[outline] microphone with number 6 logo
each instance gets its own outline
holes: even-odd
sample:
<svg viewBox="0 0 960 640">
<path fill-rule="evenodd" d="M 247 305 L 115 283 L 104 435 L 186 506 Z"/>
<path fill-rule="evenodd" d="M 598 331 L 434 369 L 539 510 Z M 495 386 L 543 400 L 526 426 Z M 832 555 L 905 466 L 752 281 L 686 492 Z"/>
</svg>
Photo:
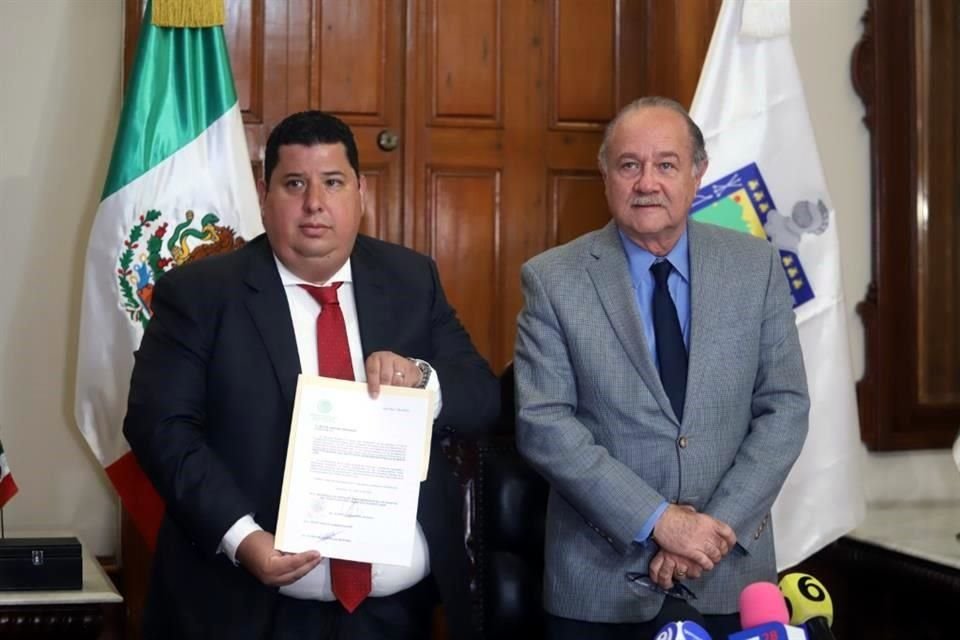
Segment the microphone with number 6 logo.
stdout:
<svg viewBox="0 0 960 640">
<path fill-rule="evenodd" d="M 805 627 L 809 640 L 836 640 L 831 630 L 834 610 L 832 600 L 825 587 L 815 577 L 801 573 L 791 573 L 784 576 L 779 585 L 780 590 L 783 594 L 790 614 L 790 622 Z"/>
</svg>

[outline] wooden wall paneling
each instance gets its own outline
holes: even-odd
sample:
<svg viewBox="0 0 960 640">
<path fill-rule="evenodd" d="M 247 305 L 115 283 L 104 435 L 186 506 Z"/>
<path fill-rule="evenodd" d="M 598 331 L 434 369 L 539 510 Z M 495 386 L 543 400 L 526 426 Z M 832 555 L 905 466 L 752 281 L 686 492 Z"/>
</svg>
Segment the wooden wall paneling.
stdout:
<svg viewBox="0 0 960 640">
<path fill-rule="evenodd" d="M 549 82 L 549 56 L 550 30 L 547 6 L 542 2 L 506 2 L 502 18 L 503 99 L 503 126 L 498 142 L 502 149 L 503 185 L 501 191 L 501 229 L 499 239 L 499 292 L 497 303 L 499 333 L 495 351 L 489 356 L 495 371 L 500 372 L 513 358 L 517 316 L 523 303 L 520 287 L 520 268 L 526 260 L 547 248 L 545 233 L 547 200 L 544 164 L 546 153 L 546 125 L 548 118 L 546 95 Z"/>
<path fill-rule="evenodd" d="M 636 4 L 619 0 L 603 4 L 578 0 L 552 0 L 548 19 L 551 27 L 550 52 L 551 84 L 546 94 L 550 118 L 546 126 L 546 152 L 541 175 L 547 194 L 546 206 L 548 210 L 543 231 L 548 247 L 564 243 L 606 224 L 610 218 L 604 197 L 602 180 L 598 169 L 597 154 L 605 127 L 623 105 L 637 97 L 641 83 L 639 39 L 624 41 L 624 34 L 638 32 L 639 22 L 623 22 L 636 18 Z M 584 31 L 592 34 L 588 40 L 583 37 Z"/>
<path fill-rule="evenodd" d="M 588 171 L 560 171 L 551 173 L 548 204 L 550 208 L 550 245 L 557 245 L 566 243 L 586 233 L 602 227 L 609 221 L 610 216 L 606 208 L 597 205 L 604 202 L 604 186 L 598 170 Z"/>
<path fill-rule="evenodd" d="M 481 353 L 498 369 L 510 358 L 503 350 L 498 301 L 502 294 L 498 245 L 501 234 L 502 209 L 519 172 L 506 171 L 504 146 L 507 93 L 500 90 L 508 80 L 505 71 L 504 32 L 515 16 L 529 10 L 529 4 L 486 0 L 464 3 L 423 0 L 411 2 L 413 55 L 410 63 L 407 105 L 413 114 L 408 123 L 414 147 L 408 156 L 409 186 L 413 200 L 407 235 L 408 243 L 437 260 L 444 288 Z"/>
<path fill-rule="evenodd" d="M 616 38 L 615 3 L 590 0 L 552 0 L 550 18 L 552 30 L 551 49 L 550 125 L 552 129 L 578 128 L 595 129 L 601 128 L 615 115 L 617 108 L 617 76 L 615 72 Z"/>
<path fill-rule="evenodd" d="M 263 122 L 263 36 L 264 0 L 234 0 L 225 4 L 226 14 L 226 22 L 224 28 L 238 100 L 238 104 L 245 121 Z"/>
<path fill-rule="evenodd" d="M 266 133 L 264 129 L 266 99 L 264 81 L 264 67 L 267 63 L 264 38 L 265 34 L 264 21 L 266 17 L 265 0 L 237 0 L 226 3 L 226 22 L 224 29 L 233 74 L 247 142 L 248 152 L 255 178 L 262 178 L 262 150 Z"/>
<path fill-rule="evenodd" d="M 433 0 L 430 11 L 432 36 L 427 49 L 428 88 L 427 93 L 431 98 L 431 112 L 427 122 L 432 126 L 500 127 L 502 74 L 500 29 L 501 19 L 501 0 L 457 4 Z"/>
<path fill-rule="evenodd" d="M 955 438 L 960 412 L 956 359 L 948 360 L 958 330 L 953 308 L 959 290 L 949 279 L 957 275 L 957 262 L 946 242 L 955 233 L 957 203 L 937 194 L 956 174 L 944 176 L 930 161 L 942 164 L 951 159 L 937 150 L 951 133 L 949 125 L 938 132 L 929 128 L 942 114 L 943 106 L 936 104 L 953 96 L 943 91 L 958 69 L 935 71 L 925 53 L 931 29 L 958 28 L 942 20 L 921 23 L 925 11 L 955 4 L 946 0 L 870 0 L 864 19 L 864 35 L 854 50 L 851 70 L 853 83 L 865 106 L 865 121 L 871 133 L 872 213 L 872 273 L 866 297 L 857 307 L 865 326 L 866 367 L 857 386 L 862 438 L 870 449 L 893 450 L 949 447 Z M 949 64 L 942 51 L 933 64 Z M 949 31 L 942 37 L 957 39 Z"/>
<path fill-rule="evenodd" d="M 350 125 L 356 138 L 362 171 L 377 174 L 378 198 L 369 198 L 363 230 L 379 238 L 399 243 L 403 242 L 403 182 L 404 154 L 410 140 L 404 124 L 403 88 L 406 76 L 404 20 L 407 12 L 403 0 L 357 0 L 349 2 L 338 0 L 314 0 L 312 47 L 309 76 L 310 108 L 332 112 Z M 392 149 L 379 145 L 382 133 L 387 138 L 394 135 L 398 145 Z"/>
<path fill-rule="evenodd" d="M 265 92 L 265 100 L 269 108 L 265 117 L 264 140 L 275 125 L 289 114 L 310 109 L 311 90 L 314 86 L 311 74 L 313 61 L 316 11 L 313 0 L 265 0 L 267 7 L 267 15 L 272 23 L 265 27 L 265 37 L 270 40 L 270 46 L 266 49 L 265 56 L 270 83 Z"/>
<path fill-rule="evenodd" d="M 384 238 L 388 232 L 385 223 L 385 218 L 378 215 L 384 208 L 389 195 L 385 192 L 390 182 L 384 178 L 389 174 L 390 169 L 389 165 L 375 165 L 365 162 L 361 172 L 366 182 L 366 198 L 364 214 L 360 228 L 360 233 L 373 237 Z"/>
<path fill-rule="evenodd" d="M 431 221 L 433 255 L 443 279 L 457 284 L 456 288 L 445 289 L 450 302 L 464 320 L 476 347 L 483 353 L 494 353 L 498 335 L 497 300 L 499 296 L 498 240 L 500 212 L 500 172 L 494 169 L 474 170 L 462 167 L 451 171 L 431 166 L 428 170 L 428 203 L 427 214 Z"/>
<path fill-rule="evenodd" d="M 960 269 L 960 178 L 957 173 L 960 166 L 960 119 L 957 115 L 960 93 L 960 45 L 960 9 L 954 0 L 932 0 L 921 15 L 927 37 L 926 90 L 933 99 L 926 100 L 920 113 L 921 139 L 931 141 L 922 145 L 917 157 L 920 199 L 925 202 L 922 221 L 917 228 L 918 257 L 918 404 L 951 404 L 960 407 L 960 332 Z M 932 141 L 953 141 L 938 144 Z"/>
<path fill-rule="evenodd" d="M 722 0 L 645 0 L 642 11 L 645 28 L 645 41 L 644 66 L 646 82 L 645 91 L 646 95 L 660 95 L 674 99 L 687 107 L 691 104 Z"/>
<path fill-rule="evenodd" d="M 618 109 L 635 99 L 647 94 L 645 69 L 648 62 L 645 49 L 646 43 L 644 0 L 616 0 L 615 27 L 616 56 L 614 61 L 617 87 L 616 104 Z M 709 26 L 712 30 L 712 21 Z"/>
<path fill-rule="evenodd" d="M 363 0 L 346 3 L 339 0 L 323 0 L 318 3 L 319 9 L 317 25 L 319 31 L 318 52 L 319 60 L 314 69 L 319 100 L 315 101 L 322 110 L 336 114 L 341 117 L 352 116 L 355 121 L 369 120 L 374 124 L 385 124 L 385 88 L 388 29 L 397 25 L 389 25 L 388 3 L 383 0 Z"/>
</svg>

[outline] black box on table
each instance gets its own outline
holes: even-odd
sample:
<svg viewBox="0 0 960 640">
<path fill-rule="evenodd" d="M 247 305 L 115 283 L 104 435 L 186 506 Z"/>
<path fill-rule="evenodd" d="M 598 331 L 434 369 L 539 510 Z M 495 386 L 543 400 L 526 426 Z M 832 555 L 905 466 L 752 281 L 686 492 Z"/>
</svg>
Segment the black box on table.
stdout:
<svg viewBox="0 0 960 640">
<path fill-rule="evenodd" d="M 36 538 L 0 538 L 0 591 L 65 590 L 78 590 L 82 588 L 82 574 L 81 545 L 76 537 L 38 537 Z"/>
</svg>

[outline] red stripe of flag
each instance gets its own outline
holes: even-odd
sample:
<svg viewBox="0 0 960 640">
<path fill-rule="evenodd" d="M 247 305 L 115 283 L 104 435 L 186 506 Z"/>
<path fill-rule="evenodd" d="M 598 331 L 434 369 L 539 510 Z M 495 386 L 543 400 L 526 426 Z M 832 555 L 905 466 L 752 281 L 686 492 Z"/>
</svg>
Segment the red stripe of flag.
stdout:
<svg viewBox="0 0 960 640">
<path fill-rule="evenodd" d="M 155 548 L 157 535 L 164 512 L 164 503 L 138 464 L 132 452 L 128 452 L 104 469 L 118 493 L 124 506 L 138 531 L 143 537 L 151 551 Z"/>
</svg>

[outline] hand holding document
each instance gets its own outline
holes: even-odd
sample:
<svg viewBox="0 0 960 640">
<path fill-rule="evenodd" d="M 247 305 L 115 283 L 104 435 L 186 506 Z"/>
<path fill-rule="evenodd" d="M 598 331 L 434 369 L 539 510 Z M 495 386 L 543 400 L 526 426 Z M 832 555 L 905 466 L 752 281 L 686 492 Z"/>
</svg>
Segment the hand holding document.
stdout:
<svg viewBox="0 0 960 640">
<path fill-rule="evenodd" d="M 315 549 L 327 557 L 367 562 L 409 566 L 413 549 L 420 481 L 426 477 L 432 429 L 433 397 L 427 390 L 384 386 L 376 400 L 371 399 L 365 383 L 302 375 L 299 379 L 290 434 L 276 537 L 276 548 L 289 553 Z"/>
</svg>

